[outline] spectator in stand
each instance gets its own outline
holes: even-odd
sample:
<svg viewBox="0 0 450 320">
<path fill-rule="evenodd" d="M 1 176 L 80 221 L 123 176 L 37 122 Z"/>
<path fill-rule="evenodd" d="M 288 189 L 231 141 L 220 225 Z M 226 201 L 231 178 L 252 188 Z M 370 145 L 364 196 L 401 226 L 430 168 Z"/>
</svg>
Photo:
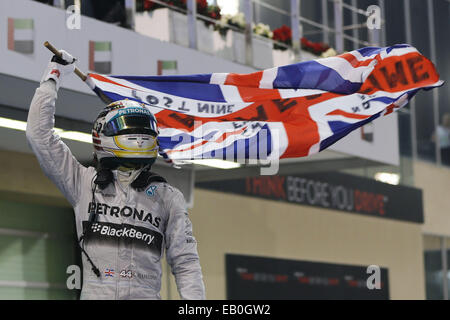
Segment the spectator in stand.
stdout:
<svg viewBox="0 0 450 320">
<path fill-rule="evenodd" d="M 52 5 L 54 5 L 54 1 L 52 0 L 35 0 L 35 1 L 46 4 L 54 6 Z"/>
<path fill-rule="evenodd" d="M 90 17 L 110 23 L 113 23 L 126 28 L 130 28 L 130 26 L 127 22 L 127 18 L 125 4 L 125 0 L 80 0 L 81 12 L 82 15 Z M 52 0 L 34 0 L 42 3 L 52 5 L 58 5 L 60 2 Z M 64 4 L 67 9 L 70 6 L 75 4 L 75 0 L 66 0 Z"/>
<path fill-rule="evenodd" d="M 439 140 L 439 144 L 441 153 L 441 160 L 442 164 L 446 165 L 450 165 L 450 113 L 445 113 L 442 118 L 441 124 L 436 129 L 436 133 L 432 137 L 432 141 L 436 143 Z"/>
<path fill-rule="evenodd" d="M 96 0 L 94 1 L 90 0 L 93 10 L 93 17 L 99 20 L 101 20 L 109 23 L 113 23 L 123 27 L 129 28 L 127 21 L 125 5 L 125 0 Z"/>
</svg>

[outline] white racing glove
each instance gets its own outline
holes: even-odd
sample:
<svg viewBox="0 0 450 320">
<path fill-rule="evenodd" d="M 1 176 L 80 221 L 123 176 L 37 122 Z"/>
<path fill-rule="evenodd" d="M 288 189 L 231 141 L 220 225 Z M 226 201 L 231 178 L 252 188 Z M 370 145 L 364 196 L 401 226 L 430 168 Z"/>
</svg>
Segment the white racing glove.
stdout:
<svg viewBox="0 0 450 320">
<path fill-rule="evenodd" d="M 50 79 L 54 80 L 56 84 L 56 89 L 58 90 L 63 77 L 69 74 L 74 72 L 75 66 L 74 62 L 77 60 L 74 57 L 64 50 L 60 50 L 62 55 L 62 59 L 54 55 L 51 61 L 48 65 L 46 70 L 41 80 L 41 84 L 42 83 Z"/>
</svg>

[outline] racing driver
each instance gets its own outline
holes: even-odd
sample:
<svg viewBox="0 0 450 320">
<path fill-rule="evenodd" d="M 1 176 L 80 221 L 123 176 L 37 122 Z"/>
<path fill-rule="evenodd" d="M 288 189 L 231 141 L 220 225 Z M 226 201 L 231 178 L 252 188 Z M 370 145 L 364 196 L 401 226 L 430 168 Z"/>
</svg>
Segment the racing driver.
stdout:
<svg viewBox="0 0 450 320">
<path fill-rule="evenodd" d="M 77 233 L 83 258 L 83 280 L 81 299 L 160 299 L 161 277 L 161 259 L 164 253 L 174 276 L 181 299 L 205 299 L 205 292 L 196 241 L 192 234 L 192 228 L 182 193 L 167 183 L 164 178 L 150 171 L 158 153 L 157 124 L 154 116 L 143 104 L 129 100 L 122 100 L 111 103 L 101 111 L 95 122 L 92 130 L 95 167 L 85 167 L 78 162 L 53 129 L 57 92 L 63 77 L 73 72 L 75 59 L 68 53 L 62 50 L 62 57 L 53 56 L 31 103 L 28 118 L 26 134 L 28 142 L 36 156 L 44 173 L 52 180 L 74 208 Z"/>
</svg>

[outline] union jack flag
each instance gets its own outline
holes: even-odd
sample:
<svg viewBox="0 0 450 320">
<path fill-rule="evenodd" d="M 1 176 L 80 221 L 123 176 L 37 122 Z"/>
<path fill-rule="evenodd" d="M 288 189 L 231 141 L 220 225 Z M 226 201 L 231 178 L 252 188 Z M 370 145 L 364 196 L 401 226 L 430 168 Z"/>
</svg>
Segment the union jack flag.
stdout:
<svg viewBox="0 0 450 320">
<path fill-rule="evenodd" d="M 114 277 L 114 269 L 108 269 L 108 267 L 105 271 L 105 277 Z"/>
<path fill-rule="evenodd" d="M 307 156 L 322 151 L 354 130 L 379 117 L 385 116 L 402 107 L 421 89 L 429 89 L 443 85 L 432 62 L 422 55 L 413 46 L 402 44 L 383 48 L 367 47 L 332 57 L 277 67 L 249 74 L 220 73 L 170 76 L 109 76 L 91 73 L 87 84 L 105 101 L 113 101 L 128 98 L 144 103 L 157 118 L 160 131 L 159 139 L 162 155 L 173 160 L 215 158 L 228 160 L 290 158 Z"/>
</svg>

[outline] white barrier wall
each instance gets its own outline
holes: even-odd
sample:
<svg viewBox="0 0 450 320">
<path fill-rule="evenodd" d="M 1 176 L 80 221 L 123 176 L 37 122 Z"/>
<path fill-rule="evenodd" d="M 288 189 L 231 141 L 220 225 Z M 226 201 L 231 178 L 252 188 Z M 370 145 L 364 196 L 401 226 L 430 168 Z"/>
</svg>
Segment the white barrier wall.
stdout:
<svg viewBox="0 0 450 320">
<path fill-rule="evenodd" d="M 254 71 L 254 69 L 193 50 L 169 43 L 146 37 L 127 29 L 122 28 L 87 17 L 82 16 L 80 30 L 71 30 L 66 27 L 66 12 L 60 9 L 28 0 L 1 0 L 0 5 L 1 36 L 0 54 L 2 58 L 0 65 L 0 72 L 32 80 L 39 81 L 51 54 L 43 45 L 44 41 L 49 41 L 58 48 L 63 48 L 78 58 L 78 67 L 86 73 L 89 69 L 89 41 L 111 42 L 111 48 L 112 74 L 157 75 L 157 60 L 176 60 L 178 64 L 178 74 L 222 72 L 235 72 L 246 73 Z M 25 54 L 9 50 L 7 45 L 8 33 L 7 23 L 8 18 L 19 19 L 33 19 L 34 26 L 33 30 L 34 50 L 33 54 Z M 83 92 L 91 93 L 90 89 L 76 78 L 74 77 L 65 82 L 64 87 Z"/>
</svg>

